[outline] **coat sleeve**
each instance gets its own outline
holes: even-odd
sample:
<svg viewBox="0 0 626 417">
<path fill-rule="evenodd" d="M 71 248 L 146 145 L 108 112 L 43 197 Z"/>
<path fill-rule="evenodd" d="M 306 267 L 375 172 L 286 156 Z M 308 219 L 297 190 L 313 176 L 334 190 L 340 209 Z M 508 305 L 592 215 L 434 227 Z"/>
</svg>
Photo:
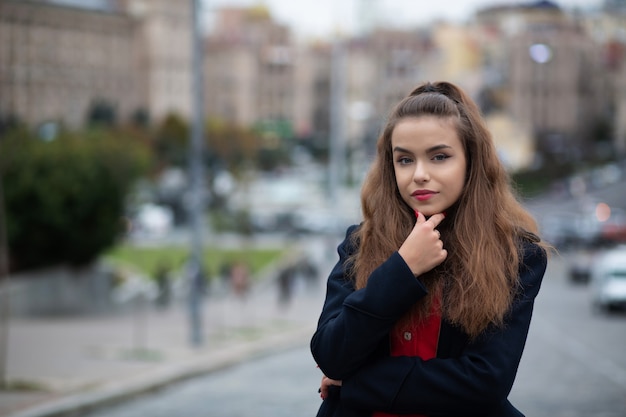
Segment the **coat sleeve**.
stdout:
<svg viewBox="0 0 626 417">
<path fill-rule="evenodd" d="M 382 357 L 364 365 L 355 373 L 344 379 L 340 394 L 342 402 L 355 408 L 384 411 L 395 413 L 417 413 L 434 416 L 453 415 L 486 415 L 505 403 L 514 381 L 527 337 L 535 298 L 538 293 L 547 264 L 546 251 L 532 243 L 527 243 L 524 252 L 524 260 L 520 267 L 521 289 L 505 321 L 505 325 L 500 328 L 491 328 L 467 346 L 460 356 L 453 358 L 424 360 L 413 357 Z"/>
<path fill-rule="evenodd" d="M 418 300 L 426 294 L 425 288 L 413 275 L 409 268 L 397 252 L 374 271 L 370 277 L 366 288 L 355 290 L 352 281 L 347 275 L 348 258 L 356 249 L 350 239 L 351 233 L 355 230 L 355 225 L 349 229 L 345 240 L 338 248 L 339 260 L 328 278 L 326 298 L 316 331 L 311 339 L 311 353 L 324 374 L 333 379 L 342 380 L 355 372 L 371 359 L 372 355 L 388 337 L 388 333 L 398 319 Z"/>
</svg>

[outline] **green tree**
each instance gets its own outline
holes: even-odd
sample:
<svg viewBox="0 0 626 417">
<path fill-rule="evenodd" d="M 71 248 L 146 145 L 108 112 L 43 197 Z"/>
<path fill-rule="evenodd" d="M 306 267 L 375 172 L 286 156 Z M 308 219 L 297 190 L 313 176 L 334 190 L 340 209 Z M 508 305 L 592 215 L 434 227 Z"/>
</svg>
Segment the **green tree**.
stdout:
<svg viewBox="0 0 626 417">
<path fill-rule="evenodd" d="M 42 142 L 25 130 L 14 132 L 0 142 L 0 178 L 4 185 L 10 266 L 11 270 L 23 270 L 59 264 L 83 265 L 93 261 L 104 251 L 112 247 L 124 230 L 124 219 L 125 201 L 134 181 L 148 168 L 150 157 L 144 148 L 111 131 L 100 130 L 78 133 L 62 132 L 57 139 L 51 142 Z"/>
<path fill-rule="evenodd" d="M 205 126 L 206 136 L 206 146 L 209 154 L 220 161 L 228 170 L 236 175 L 240 173 L 242 169 L 253 164 L 256 156 L 259 150 L 259 140 L 257 135 L 251 130 L 225 121 L 212 118 L 207 121 Z"/>
<path fill-rule="evenodd" d="M 178 115 L 174 114 L 169 114 L 156 128 L 154 136 L 154 150 L 161 166 L 182 166 L 186 165 L 188 151 L 189 133 L 189 127 L 186 121 Z"/>
</svg>

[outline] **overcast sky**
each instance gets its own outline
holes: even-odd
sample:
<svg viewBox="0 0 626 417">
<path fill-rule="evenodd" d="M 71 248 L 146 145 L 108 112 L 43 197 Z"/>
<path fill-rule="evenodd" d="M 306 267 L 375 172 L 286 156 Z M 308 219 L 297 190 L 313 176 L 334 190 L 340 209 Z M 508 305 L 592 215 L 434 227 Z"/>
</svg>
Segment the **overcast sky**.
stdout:
<svg viewBox="0 0 626 417">
<path fill-rule="evenodd" d="M 267 5 L 276 20 L 289 25 L 300 35 L 308 37 L 322 37 L 330 33 L 343 32 L 351 32 L 358 29 L 359 22 L 372 17 L 371 12 L 369 17 L 358 10 L 361 4 L 370 4 L 369 10 L 376 10 L 375 16 L 379 22 L 401 26 L 413 26 L 426 23 L 439 18 L 454 21 L 464 21 L 478 8 L 495 5 L 527 3 L 530 1 L 516 0 L 203 0 L 206 13 L 214 9 L 224 5 L 252 6 L 260 3 Z M 555 3 L 565 8 L 597 8 L 603 0 L 556 0 Z"/>
</svg>

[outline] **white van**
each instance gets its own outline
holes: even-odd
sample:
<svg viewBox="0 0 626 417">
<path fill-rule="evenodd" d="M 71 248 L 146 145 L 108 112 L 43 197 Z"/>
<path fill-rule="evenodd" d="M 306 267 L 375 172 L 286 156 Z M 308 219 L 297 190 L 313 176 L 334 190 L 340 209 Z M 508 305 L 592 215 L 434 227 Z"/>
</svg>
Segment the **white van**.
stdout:
<svg viewBox="0 0 626 417">
<path fill-rule="evenodd" d="M 591 272 L 591 286 L 592 302 L 595 307 L 604 310 L 610 310 L 616 308 L 626 308 L 626 245 L 622 245 L 598 255 L 593 264 Z"/>
</svg>

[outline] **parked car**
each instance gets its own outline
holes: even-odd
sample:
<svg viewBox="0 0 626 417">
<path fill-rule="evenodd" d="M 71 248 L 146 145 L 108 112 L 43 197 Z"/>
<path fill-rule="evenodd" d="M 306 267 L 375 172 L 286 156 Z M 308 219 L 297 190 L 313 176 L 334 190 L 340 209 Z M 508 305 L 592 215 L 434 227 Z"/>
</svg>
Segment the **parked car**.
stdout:
<svg viewBox="0 0 626 417">
<path fill-rule="evenodd" d="M 600 224 L 596 219 L 594 214 L 586 211 L 584 212 L 575 211 L 573 212 L 564 212 L 554 213 L 542 216 L 541 223 L 541 234 L 543 238 L 558 249 L 566 251 L 595 246 L 600 232 Z"/>
<path fill-rule="evenodd" d="M 163 236 L 170 232 L 173 226 L 174 217 L 173 212 L 169 207 L 159 205 L 151 203 L 147 203 L 140 206 L 132 219 L 132 234 L 136 236 L 141 235 L 141 236 L 158 237 Z"/>
<path fill-rule="evenodd" d="M 591 284 L 592 304 L 601 310 L 626 309 L 626 245 L 621 245 L 605 252 L 598 256 L 593 264 L 591 272 Z"/>
<path fill-rule="evenodd" d="M 586 284 L 590 281 L 591 275 L 591 270 L 594 260 L 597 255 L 597 250 L 590 248 L 580 248 L 568 254 L 568 275 L 571 282 L 574 283 Z"/>
<path fill-rule="evenodd" d="M 610 214 L 610 217 L 602 225 L 600 234 L 600 238 L 603 243 L 613 244 L 620 243 L 626 243 L 626 214 L 623 210 L 613 209 Z"/>
</svg>

